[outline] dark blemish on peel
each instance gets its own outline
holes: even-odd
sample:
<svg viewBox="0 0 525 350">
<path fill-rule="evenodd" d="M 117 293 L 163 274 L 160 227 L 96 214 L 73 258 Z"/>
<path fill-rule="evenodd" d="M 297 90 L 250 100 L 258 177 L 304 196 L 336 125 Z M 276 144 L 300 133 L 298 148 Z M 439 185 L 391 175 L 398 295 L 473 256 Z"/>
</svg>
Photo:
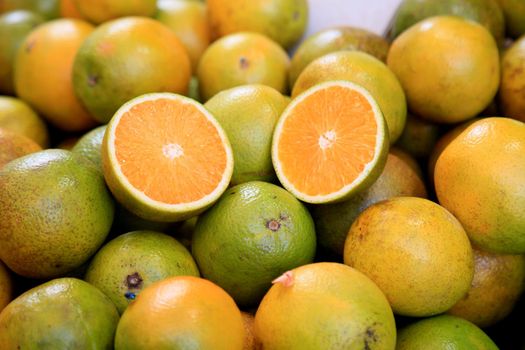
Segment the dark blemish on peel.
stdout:
<svg viewBox="0 0 525 350">
<path fill-rule="evenodd" d="M 126 285 L 128 288 L 129 289 L 137 289 L 141 287 L 142 285 L 143 280 L 140 275 L 136 272 L 132 274 L 127 276 L 126 279 Z"/>
<path fill-rule="evenodd" d="M 239 65 L 241 69 L 246 69 L 248 68 L 250 64 L 247 58 L 241 56 L 239 60 Z"/>
<path fill-rule="evenodd" d="M 36 43 L 36 41 L 34 40 L 32 40 L 28 42 L 25 48 L 25 52 L 29 54 L 32 50 Z"/>
<path fill-rule="evenodd" d="M 268 221 L 267 220 L 266 227 L 269 229 L 274 232 L 278 230 L 280 230 L 279 229 L 281 225 L 278 220 L 272 219 Z"/>
<path fill-rule="evenodd" d="M 97 84 L 99 80 L 99 76 L 95 75 L 89 75 L 88 78 L 88 86 L 92 87 L 96 85 L 98 85 Z"/>
</svg>

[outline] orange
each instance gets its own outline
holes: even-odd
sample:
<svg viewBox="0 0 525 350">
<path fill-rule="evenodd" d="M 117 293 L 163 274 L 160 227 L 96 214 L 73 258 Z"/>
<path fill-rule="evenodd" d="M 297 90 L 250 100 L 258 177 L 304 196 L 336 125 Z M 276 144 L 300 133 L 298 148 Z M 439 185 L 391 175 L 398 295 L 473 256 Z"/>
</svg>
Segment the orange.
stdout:
<svg viewBox="0 0 525 350">
<path fill-rule="evenodd" d="M 474 250 L 475 266 L 474 278 L 469 291 L 466 296 L 453 306 L 447 313 L 453 315 L 466 319 L 480 327 L 488 327 L 505 318 L 512 310 L 523 291 L 525 286 L 525 256 L 521 255 L 502 255 L 485 252 L 475 248 Z"/>
<path fill-rule="evenodd" d="M 310 203 L 326 203 L 344 200 L 360 190 L 366 189 L 378 178 L 385 164 L 388 151 L 388 130 L 378 104 L 369 92 L 359 85 L 345 81 L 334 81 L 316 85 L 293 99 L 283 112 L 275 128 L 272 144 L 272 160 L 277 176 L 284 187 L 301 200 Z"/>
<path fill-rule="evenodd" d="M 499 93 L 499 100 L 504 116 L 517 119 L 525 122 L 525 96 L 522 94 L 522 90 L 525 89 L 525 37 L 514 42 L 510 48 L 505 51 L 502 57 L 502 62 L 501 81 Z"/>
<path fill-rule="evenodd" d="M 58 19 L 46 23 L 38 27 L 27 36 L 19 49 L 15 62 L 15 69 L 14 73 L 15 89 L 19 97 L 30 104 L 50 122 L 59 128 L 66 131 L 78 131 L 87 129 L 95 125 L 95 121 L 78 100 L 73 90 L 71 75 L 74 58 L 81 44 L 93 30 L 93 26 L 81 20 L 73 19 Z"/>
<path fill-rule="evenodd" d="M 389 68 L 396 74 L 406 94 L 409 109 L 418 116 L 437 123 L 457 123 L 474 117 L 491 103 L 497 91 L 500 77 L 499 56 L 498 48 L 493 37 L 487 29 L 478 23 L 458 17 L 448 16 L 436 16 L 419 22 L 398 36 L 391 45 L 387 60 Z"/>
<path fill-rule="evenodd" d="M 362 272 L 377 284 L 385 294 L 395 314 L 417 317 L 423 317 L 443 313 L 465 296 L 470 287 L 474 272 L 474 262 L 472 249 L 465 231 L 457 220 L 447 210 L 435 203 L 425 199 L 413 197 L 394 197 L 371 206 L 361 213 L 351 226 L 344 246 L 344 262 Z"/>
<path fill-rule="evenodd" d="M 32 140 L 23 135 L 19 134 L 0 128 L 0 168 L 2 168 L 5 164 L 14 159 L 18 158 L 27 154 L 39 151 L 42 148 Z"/>
<path fill-rule="evenodd" d="M 101 151 L 102 143 L 105 132 L 107 125 L 103 125 L 93 129 L 75 141 L 71 149 L 72 153 L 82 159 L 94 166 L 102 172 L 102 158 Z"/>
<path fill-rule="evenodd" d="M 211 282 L 197 277 L 181 276 L 164 279 L 149 286 L 131 303 L 123 314 L 118 325 L 115 338 L 115 350 L 134 349 L 184 349 L 189 347 L 197 349 L 232 350 L 242 350 L 245 335 L 242 317 L 240 312 L 233 300 L 225 291 Z"/>
<path fill-rule="evenodd" d="M 306 29 L 308 18 L 308 2 L 305 0 L 206 0 L 211 30 L 215 38 L 242 31 L 249 31 L 258 32 L 271 38 L 285 48 L 289 48 L 300 39 Z"/>
<path fill-rule="evenodd" d="M 459 219 L 474 244 L 487 251 L 503 254 L 525 254 L 525 217 L 523 213 L 525 209 L 525 190 L 522 185 L 525 181 L 525 124 L 512 119 L 492 117 L 482 119 L 470 125 L 451 141 L 441 153 L 435 165 L 434 178 L 437 197 L 440 203 Z"/>
<path fill-rule="evenodd" d="M 120 17 L 131 16 L 151 16 L 155 13 L 157 0 L 73 0 L 74 4 L 81 15 L 86 19 L 95 24 L 99 24 L 106 21 Z"/>
<path fill-rule="evenodd" d="M 233 157 L 231 147 L 224 131 L 214 117 L 200 104 L 194 100 L 179 95 L 168 93 L 154 93 L 140 96 L 129 101 L 120 108 L 107 126 L 102 147 L 102 157 L 105 177 L 109 187 L 117 199 L 129 210 L 142 218 L 157 221 L 180 221 L 200 213 L 215 202 L 226 189 L 231 179 L 233 168 Z"/>
<path fill-rule="evenodd" d="M 0 313 L 6 305 L 8 305 L 12 298 L 13 292 L 13 284 L 10 272 L 2 261 L 0 259 Z"/>
<path fill-rule="evenodd" d="M 365 52 L 375 57 L 385 63 L 389 47 L 388 41 L 384 38 L 367 30 L 359 28 L 347 26 L 340 26 L 322 30 L 311 35 L 302 41 L 294 52 L 291 62 L 291 66 L 289 72 L 289 86 L 292 88 L 299 75 L 308 64 L 317 58 L 329 53 L 344 50 L 355 50 Z"/>
<path fill-rule="evenodd" d="M 396 338 L 395 322 L 391 308 L 382 291 L 366 276 L 353 268 L 337 263 L 316 263 L 302 266 L 287 272 L 273 281 L 273 285 L 260 304 L 255 315 L 255 331 L 263 349 L 272 350 L 286 349 L 293 350 L 345 349 L 366 349 L 389 350 L 394 349 Z"/>
<path fill-rule="evenodd" d="M 97 27 L 82 44 L 75 59 L 73 70 L 73 77 L 74 91 L 96 120 L 107 123 L 120 106 L 134 97 L 147 93 L 158 92 L 170 92 L 184 94 L 188 92 L 191 71 L 190 62 L 185 49 L 173 31 L 158 21 L 142 17 L 127 17 L 105 23 Z"/>
<path fill-rule="evenodd" d="M 276 43 L 267 37 L 257 33 L 243 32 L 222 37 L 209 46 L 202 56 L 197 71 L 200 93 L 203 100 L 207 100 L 220 91 L 241 85 L 250 84 L 263 84 L 274 88 L 284 94 L 287 89 L 287 72 L 289 65 L 289 58 L 286 52 Z"/>
<path fill-rule="evenodd" d="M 338 51 L 321 56 L 310 63 L 301 73 L 294 84 L 292 92 L 292 98 L 309 88 L 322 82 L 334 80 L 346 80 L 361 85 L 370 92 L 379 105 L 388 127 L 390 144 L 394 144 L 401 134 L 405 125 L 407 109 L 404 93 L 399 81 L 391 70 L 382 62 L 376 58 L 366 53 L 357 51 Z"/>
<path fill-rule="evenodd" d="M 77 8 L 75 4 L 74 0 L 60 0 L 60 13 L 61 17 L 68 18 L 72 18 L 83 19 L 82 15 Z"/>
<path fill-rule="evenodd" d="M 49 141 L 49 137 L 47 127 L 44 121 L 38 115 L 28 104 L 21 100 L 13 97 L 4 96 L 0 96 L 0 128 L 12 131 L 23 135 L 33 140 L 43 148 L 47 148 Z"/>
<path fill-rule="evenodd" d="M 403 132 L 397 141 L 396 146 L 405 151 L 416 158 L 425 158 L 429 156 L 438 140 L 441 131 L 439 125 L 430 121 L 421 118 L 410 113 L 407 116 L 407 121 Z"/>
<path fill-rule="evenodd" d="M 13 68 L 15 56 L 17 51 L 25 37 L 37 26 L 43 23 L 44 19 L 39 14 L 24 10 L 19 10 L 6 13 L 0 16 L 0 94 L 14 94 Z"/>
<path fill-rule="evenodd" d="M 205 4 L 197 1 L 179 0 L 158 0 L 158 9 L 155 18 L 175 32 L 187 51 L 191 62 L 193 72 L 196 72 L 200 58 L 210 42 L 210 33 Z"/>
</svg>

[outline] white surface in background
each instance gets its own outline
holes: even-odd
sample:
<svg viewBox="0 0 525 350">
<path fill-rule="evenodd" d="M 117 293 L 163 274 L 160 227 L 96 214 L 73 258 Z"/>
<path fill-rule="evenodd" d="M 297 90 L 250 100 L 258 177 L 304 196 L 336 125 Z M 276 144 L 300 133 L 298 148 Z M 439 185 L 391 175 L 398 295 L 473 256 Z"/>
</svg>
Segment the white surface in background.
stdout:
<svg viewBox="0 0 525 350">
<path fill-rule="evenodd" d="M 306 36 L 330 27 L 344 25 L 358 27 L 369 30 L 377 34 L 384 35 L 395 11 L 401 0 L 308 0 L 310 13 L 309 24 L 307 29 Z"/>
</svg>

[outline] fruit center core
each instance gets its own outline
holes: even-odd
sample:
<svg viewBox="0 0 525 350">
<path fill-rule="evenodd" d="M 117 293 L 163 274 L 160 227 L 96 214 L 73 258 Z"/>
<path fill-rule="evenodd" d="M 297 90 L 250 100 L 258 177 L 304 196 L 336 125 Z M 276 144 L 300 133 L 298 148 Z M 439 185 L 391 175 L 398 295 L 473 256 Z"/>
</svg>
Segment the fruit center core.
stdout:
<svg viewBox="0 0 525 350">
<path fill-rule="evenodd" d="M 178 158 L 184 155 L 184 151 L 182 147 L 178 144 L 170 143 L 168 144 L 167 144 L 162 147 L 162 151 L 165 157 L 171 160 Z"/>
<path fill-rule="evenodd" d="M 327 131 L 319 137 L 318 142 L 321 149 L 324 150 L 331 147 L 335 142 L 336 138 L 336 134 L 334 130 L 330 130 L 328 131 Z"/>
</svg>

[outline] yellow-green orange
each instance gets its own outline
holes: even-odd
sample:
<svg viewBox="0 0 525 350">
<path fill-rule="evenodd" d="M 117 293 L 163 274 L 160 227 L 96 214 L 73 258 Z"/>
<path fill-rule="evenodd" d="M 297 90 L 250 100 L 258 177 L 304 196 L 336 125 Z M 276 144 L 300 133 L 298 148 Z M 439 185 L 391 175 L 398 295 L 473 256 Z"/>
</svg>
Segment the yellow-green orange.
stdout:
<svg viewBox="0 0 525 350">
<path fill-rule="evenodd" d="M 60 16 L 59 5 L 59 0 L 2 0 L 0 3 L 0 13 L 5 12 L 16 10 L 27 10 L 41 15 L 44 19 L 49 20 L 57 18 Z"/>
<path fill-rule="evenodd" d="M 170 92 L 184 94 L 188 93 L 188 87 L 191 72 L 190 61 L 186 50 L 174 32 L 158 21 L 143 17 L 127 17 L 107 22 L 97 27 L 82 44 L 75 59 L 73 67 L 73 82 L 75 92 L 94 118 L 102 122 L 107 123 L 120 106 L 134 97 L 151 92 Z"/>
<path fill-rule="evenodd" d="M 102 172 L 102 157 L 101 153 L 102 143 L 107 125 L 103 125 L 93 129 L 84 135 L 76 142 L 71 150 L 73 154 L 93 165 Z"/>
<path fill-rule="evenodd" d="M 85 276 L 85 280 L 101 290 L 112 300 L 120 313 L 124 312 L 130 302 L 146 288 L 155 282 L 173 276 L 183 275 L 200 276 L 194 260 L 188 250 L 174 238 L 162 233 L 151 231 L 134 231 L 119 236 L 106 244 L 99 250 L 90 263 Z"/>
<path fill-rule="evenodd" d="M 14 95 L 13 68 L 15 56 L 18 49 L 25 37 L 31 31 L 37 26 L 43 23 L 44 19 L 39 14 L 24 10 L 13 11 L 8 12 L 0 16 L 0 93 Z"/>
<path fill-rule="evenodd" d="M 440 126 L 437 124 L 421 118 L 420 118 L 410 113 L 407 116 L 407 121 L 404 129 L 400 137 L 397 141 L 396 146 L 405 151 L 416 158 L 425 158 L 429 156 L 438 140 L 440 133 Z"/>
<path fill-rule="evenodd" d="M 43 148 L 47 147 L 49 141 L 49 137 L 47 127 L 45 123 L 38 115 L 28 104 L 21 100 L 13 97 L 4 96 L 0 96 L 0 128 L 6 129 L 23 135 L 33 140 Z"/>
<path fill-rule="evenodd" d="M 183 349 L 191 348 L 198 349 L 231 350 L 242 350 L 245 336 L 243 322 L 240 311 L 231 297 L 222 289 L 208 280 L 189 276 L 178 276 L 165 279 L 155 283 L 146 288 L 126 310 L 122 316 L 118 325 L 115 340 L 115 350 Z"/>
<path fill-rule="evenodd" d="M 305 0 L 207 0 L 207 5 L 208 13 L 212 35 L 216 38 L 237 32 L 244 31 L 250 31 L 262 33 L 277 42 L 285 48 L 290 48 L 303 34 L 307 25 L 309 12 L 308 9 L 308 2 Z"/>
<path fill-rule="evenodd" d="M 470 322 L 461 318 L 447 315 L 442 315 L 414 322 L 412 325 L 406 327 L 399 332 L 396 350 L 447 350 L 451 349 L 460 350 L 498 350 L 497 345 L 479 328 Z"/>
<path fill-rule="evenodd" d="M 0 170 L 0 205 L 2 216 L 0 223 L 0 258 L 12 270 L 22 276 L 38 278 L 54 277 L 68 272 L 83 264 L 100 246 L 108 234 L 113 217 L 113 202 L 100 173 L 93 168 L 84 166 L 69 151 L 59 150 L 44 150 L 13 160 Z"/>
<path fill-rule="evenodd" d="M 505 18 L 506 30 L 507 35 L 513 38 L 517 38 L 525 33 L 525 3 L 520 0 L 498 0 L 503 12 Z"/>
<path fill-rule="evenodd" d="M 282 93 L 287 92 L 287 71 L 289 67 L 289 58 L 287 54 L 278 44 L 262 34 L 250 32 L 243 32 L 225 36 L 216 41 L 209 46 L 202 56 L 197 71 L 201 96 L 204 102 L 220 91 L 241 85 L 250 84 L 261 84 L 270 86 Z"/>
<path fill-rule="evenodd" d="M 234 169 L 230 185 L 235 185 L 245 182 L 257 180 L 271 182 L 276 179 L 271 159 L 271 148 L 273 132 L 278 119 L 288 103 L 287 99 L 278 91 L 270 87 L 262 85 L 244 85 L 220 92 L 206 102 L 204 106 L 211 112 L 225 130 L 232 147 L 234 158 Z"/>
<path fill-rule="evenodd" d="M 41 147 L 32 140 L 28 138 L 23 135 L 19 134 L 0 128 L 0 168 L 10 161 L 25 155 L 35 152 L 40 151 Z"/>
<path fill-rule="evenodd" d="M 344 262 L 362 272 L 373 280 L 386 295 L 395 313 L 402 315 L 420 317 L 438 314 L 447 310 L 464 297 L 470 287 L 474 272 L 474 260 L 471 245 L 465 232 L 461 225 L 447 210 L 435 203 L 425 199 L 413 197 L 396 197 L 372 205 L 360 214 L 349 230 L 344 249 Z"/>
<path fill-rule="evenodd" d="M 192 241 L 192 253 L 199 267 L 202 276 L 224 288 L 235 300 L 239 305 L 250 306 L 256 305 L 270 287 L 272 280 L 288 270 L 313 261 L 316 243 L 314 224 L 310 215 L 304 205 L 282 188 L 265 182 L 252 181 L 238 185 L 227 190 L 216 204 L 198 218 Z"/>
<path fill-rule="evenodd" d="M 59 278 L 42 284 L 26 292 L 11 302 L 0 314 L 0 348 L 5 349 L 33 349 L 38 347 L 52 349 L 108 349 L 112 347 L 114 335 L 119 317 L 117 310 L 108 297 L 95 287 L 81 280 L 74 278 Z"/>
<path fill-rule="evenodd" d="M 525 218 L 523 214 L 525 209 L 525 157 L 525 123 L 511 119 L 494 117 L 482 119 L 470 125 L 447 145 L 437 160 L 434 173 L 435 188 L 439 202 L 459 219 L 472 241 L 483 250 L 505 254 L 518 254 L 525 253 Z"/>
<path fill-rule="evenodd" d="M 392 44 L 387 59 L 388 65 L 398 78 L 406 94 L 409 110 L 421 117 L 439 123 L 457 123 L 475 116 L 490 104 L 498 89 L 500 73 L 498 48 L 494 39 L 488 30 L 478 23 L 458 17 L 448 16 L 437 16 L 422 21 L 411 27 L 396 38 Z"/>
<path fill-rule="evenodd" d="M 130 16 L 151 16 L 155 13 L 157 0 L 74 0 L 74 3 L 79 13 L 88 20 L 93 23 L 98 24 L 121 17 Z"/>
<path fill-rule="evenodd" d="M 0 313 L 4 308 L 11 300 L 13 293 L 13 284 L 11 276 L 9 271 L 3 262 L 2 263 L 0 259 Z"/>
<path fill-rule="evenodd" d="M 320 57 L 311 62 L 302 72 L 297 79 L 292 91 L 292 98 L 309 88 L 319 83 L 331 80 L 347 80 L 363 86 L 376 100 L 380 107 L 388 127 L 391 143 L 395 142 L 401 134 L 406 121 L 407 107 L 403 90 L 397 78 L 384 63 L 372 56 L 363 52 L 353 51 L 338 51 Z"/>
<path fill-rule="evenodd" d="M 485 252 L 478 249 L 474 248 L 475 266 L 474 278 L 470 289 L 466 296 L 451 308 L 447 313 L 459 317 L 466 319 L 480 327 L 487 327 L 492 325 L 503 319 L 510 313 L 525 287 L 525 255 L 501 255 Z"/>
<path fill-rule="evenodd" d="M 302 266 L 287 272 L 275 280 L 273 285 L 261 302 L 255 317 L 255 332 L 264 349 L 271 350 L 287 349 L 292 350 L 342 349 L 355 350 L 369 349 L 371 350 L 394 349 L 396 338 L 395 322 L 392 311 L 385 296 L 377 286 L 363 274 L 352 268 L 338 263 L 317 263 Z"/>
<path fill-rule="evenodd" d="M 313 34 L 300 43 L 293 55 L 289 72 L 289 86 L 292 88 L 298 76 L 308 64 L 317 58 L 329 53 L 342 50 L 361 51 L 368 53 L 382 61 L 386 62 L 389 45 L 388 41 L 384 38 L 367 30 L 359 28 L 347 26 L 339 26 L 325 29 Z"/>
<path fill-rule="evenodd" d="M 398 196 L 403 196 L 426 197 L 427 194 L 424 183 L 416 171 L 409 166 L 407 162 L 394 153 L 389 153 L 386 163 L 382 173 L 372 186 L 364 191 L 358 193 L 346 201 L 339 203 L 324 205 L 314 205 L 310 207 L 310 211 L 314 219 L 319 245 L 341 256 L 343 255 L 344 245 L 350 227 L 359 214 L 369 206 L 382 200 Z"/>
<path fill-rule="evenodd" d="M 525 122 L 525 97 L 522 92 L 525 88 L 525 36 L 515 42 L 510 48 L 505 51 L 502 58 L 501 75 L 502 73 L 499 94 L 499 100 L 504 116 L 520 120 Z"/>
</svg>

